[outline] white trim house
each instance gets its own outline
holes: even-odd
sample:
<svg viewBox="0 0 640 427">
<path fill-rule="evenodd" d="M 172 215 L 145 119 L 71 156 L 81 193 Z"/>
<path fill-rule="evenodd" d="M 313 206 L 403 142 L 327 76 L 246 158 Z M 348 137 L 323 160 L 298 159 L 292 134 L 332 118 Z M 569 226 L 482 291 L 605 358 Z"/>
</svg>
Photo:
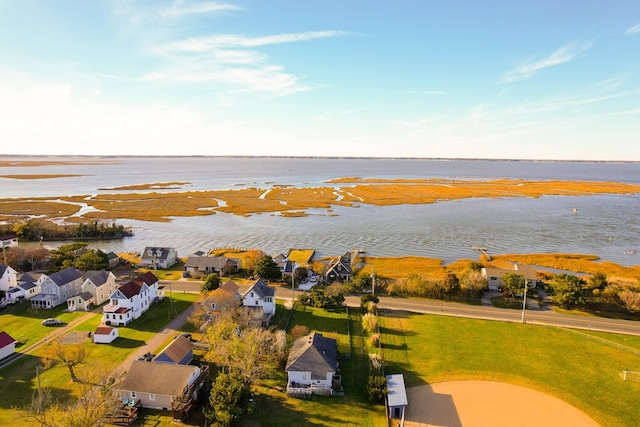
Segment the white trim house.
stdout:
<svg viewBox="0 0 640 427">
<path fill-rule="evenodd" d="M 149 309 L 150 305 L 164 296 L 159 291 L 159 280 L 153 273 L 148 272 L 121 286 L 111 295 L 109 304 L 103 307 L 103 311 L 102 324 L 124 326 L 138 318 Z"/>
</svg>

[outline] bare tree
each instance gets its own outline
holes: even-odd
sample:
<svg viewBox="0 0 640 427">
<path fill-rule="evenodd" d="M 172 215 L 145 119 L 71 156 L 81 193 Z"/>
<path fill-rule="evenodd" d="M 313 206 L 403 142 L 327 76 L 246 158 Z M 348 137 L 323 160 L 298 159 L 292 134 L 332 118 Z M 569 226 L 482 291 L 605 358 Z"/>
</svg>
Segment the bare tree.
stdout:
<svg viewBox="0 0 640 427">
<path fill-rule="evenodd" d="M 64 343 L 59 337 L 50 343 L 45 350 L 46 356 L 50 361 L 55 360 L 63 363 L 69 370 L 71 378 L 74 383 L 80 381 L 76 375 L 75 368 L 86 360 L 89 354 L 88 350 L 83 342 L 77 343 Z"/>
</svg>

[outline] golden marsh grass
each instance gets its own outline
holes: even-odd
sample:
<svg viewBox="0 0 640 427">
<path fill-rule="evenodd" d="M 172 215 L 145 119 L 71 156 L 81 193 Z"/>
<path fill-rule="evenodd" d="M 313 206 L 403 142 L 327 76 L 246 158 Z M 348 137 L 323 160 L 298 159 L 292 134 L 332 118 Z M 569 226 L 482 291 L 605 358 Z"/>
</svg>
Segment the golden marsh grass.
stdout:
<svg viewBox="0 0 640 427">
<path fill-rule="evenodd" d="M 356 207 L 362 204 L 381 206 L 408 204 L 425 204 L 443 201 L 474 198 L 539 197 L 546 195 L 574 196 L 612 194 L 640 194 L 640 185 L 610 182 L 497 180 L 491 181 L 437 180 L 359 180 L 355 178 L 347 178 L 336 182 L 356 185 L 344 187 L 325 187 L 303 188 L 276 186 L 269 189 L 247 188 L 243 189 L 152 193 L 126 193 L 100 194 L 92 197 L 86 196 L 59 197 L 65 201 L 88 203 L 100 211 L 87 212 L 84 217 L 90 220 L 127 218 L 137 220 L 167 222 L 174 216 L 188 216 L 209 215 L 220 212 L 244 216 L 265 213 L 278 213 L 284 216 L 295 217 L 306 215 L 308 209 L 325 209 L 329 215 L 335 215 L 332 208 L 336 206 Z M 56 212 L 56 207 L 44 208 L 47 203 L 60 204 L 44 197 L 25 199 L 0 199 L 0 216 L 19 211 L 25 218 L 34 215 L 44 215 L 49 218 L 63 216 Z M 181 183 L 167 183 L 143 184 L 139 188 L 148 189 L 158 185 L 177 185 Z M 25 205 L 21 208 L 9 208 L 10 205 Z M 131 189 L 137 186 L 126 186 Z"/>
</svg>

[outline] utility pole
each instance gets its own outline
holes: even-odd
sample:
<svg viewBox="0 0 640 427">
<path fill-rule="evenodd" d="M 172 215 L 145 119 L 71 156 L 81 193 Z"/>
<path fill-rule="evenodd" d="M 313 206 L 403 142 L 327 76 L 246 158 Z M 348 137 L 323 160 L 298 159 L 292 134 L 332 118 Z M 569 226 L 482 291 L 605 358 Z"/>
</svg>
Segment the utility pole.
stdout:
<svg viewBox="0 0 640 427">
<path fill-rule="evenodd" d="M 523 299 L 522 313 L 521 322 L 521 323 L 525 323 L 525 318 L 526 300 L 528 288 L 528 283 L 526 278 L 524 279 L 525 283 Z"/>
<path fill-rule="evenodd" d="M 375 295 L 375 271 L 372 267 L 371 279 L 372 277 L 372 294 Z"/>
</svg>

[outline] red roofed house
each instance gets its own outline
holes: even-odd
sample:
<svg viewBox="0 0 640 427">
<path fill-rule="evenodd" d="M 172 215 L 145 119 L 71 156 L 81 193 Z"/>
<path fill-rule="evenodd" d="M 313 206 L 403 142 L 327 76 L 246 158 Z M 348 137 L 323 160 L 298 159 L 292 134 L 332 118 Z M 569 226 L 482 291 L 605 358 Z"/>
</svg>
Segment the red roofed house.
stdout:
<svg viewBox="0 0 640 427">
<path fill-rule="evenodd" d="M 114 327 L 102 325 L 99 325 L 93 334 L 93 343 L 103 343 L 108 344 L 114 341 L 118 336 L 118 329 Z"/>
<path fill-rule="evenodd" d="M 110 297 L 110 303 L 103 308 L 103 315 L 102 322 L 107 325 L 115 325 L 124 326 L 141 316 L 145 312 L 147 311 L 152 303 L 163 297 L 159 290 L 159 280 L 153 273 L 148 272 L 119 287 Z"/>
<path fill-rule="evenodd" d="M 6 333 L 3 330 L 0 334 L 0 360 L 1 360 L 11 355 L 15 352 L 15 346 L 16 340 Z"/>
</svg>

